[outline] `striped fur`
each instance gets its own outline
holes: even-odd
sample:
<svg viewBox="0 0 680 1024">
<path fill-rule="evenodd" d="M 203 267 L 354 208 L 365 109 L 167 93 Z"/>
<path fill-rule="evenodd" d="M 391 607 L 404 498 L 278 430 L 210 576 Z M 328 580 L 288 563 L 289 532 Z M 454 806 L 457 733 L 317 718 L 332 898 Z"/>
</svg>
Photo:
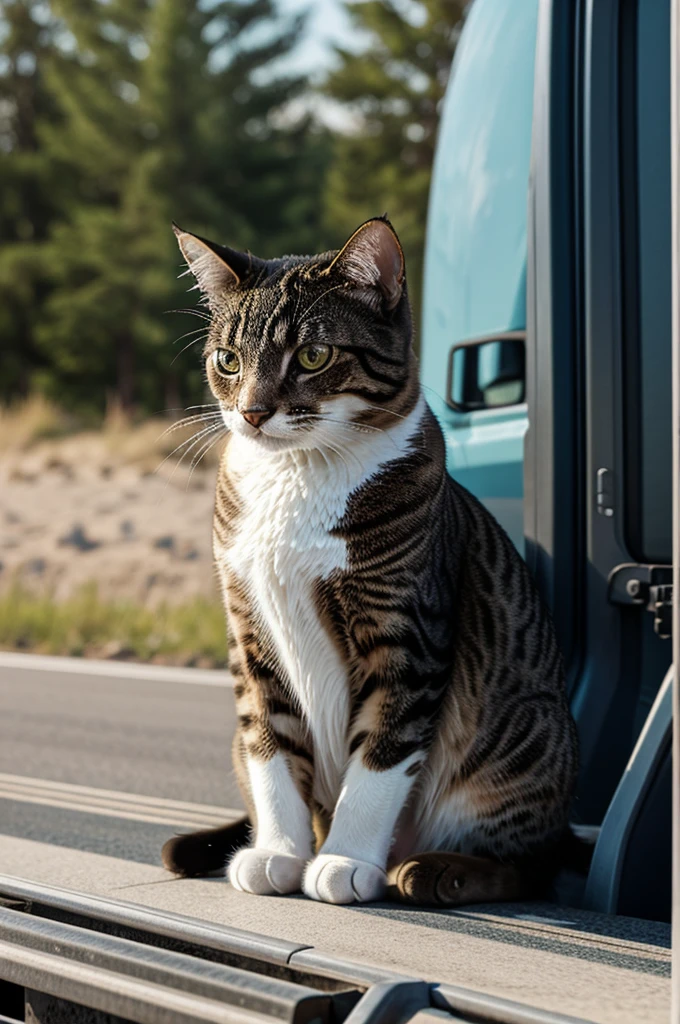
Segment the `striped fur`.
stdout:
<svg viewBox="0 0 680 1024">
<path fill-rule="evenodd" d="M 444 905 L 523 896 L 568 836 L 567 817 L 577 762 L 574 726 L 565 700 L 562 663 L 552 624 L 524 563 L 499 525 L 476 499 L 447 475 L 442 432 L 420 393 L 401 248 L 387 220 L 364 224 L 340 252 L 262 262 L 178 231 L 179 243 L 213 311 L 206 354 L 208 377 L 230 435 L 218 475 L 214 527 L 214 550 L 230 626 L 238 723 L 233 759 L 254 830 L 251 845 L 232 856 L 228 873 L 234 886 L 255 893 L 302 891 L 329 903 L 391 897 Z M 190 875 L 207 840 L 187 836 L 164 853 L 168 868 Z M 317 372 L 302 368 L 300 349 L 318 345 L 307 358 L 328 360 Z M 239 371 L 225 374 L 213 353 L 222 350 Z"/>
</svg>

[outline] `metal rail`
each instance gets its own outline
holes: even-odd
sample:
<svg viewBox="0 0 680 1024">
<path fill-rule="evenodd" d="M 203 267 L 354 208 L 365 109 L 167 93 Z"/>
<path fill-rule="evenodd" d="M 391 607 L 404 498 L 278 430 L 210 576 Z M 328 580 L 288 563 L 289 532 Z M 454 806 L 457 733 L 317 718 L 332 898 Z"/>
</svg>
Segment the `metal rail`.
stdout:
<svg viewBox="0 0 680 1024">
<path fill-rule="evenodd" d="M 31 1024 L 200 1024 L 263 1024 L 267 1021 L 286 1021 L 292 1024 L 403 1024 L 430 1019 L 495 1024 L 589 1024 L 583 1021 L 453 985 L 440 985 L 326 954 L 322 950 L 167 912 L 156 912 L 136 904 L 109 900 L 0 875 L 0 1015 L 8 1012 L 1 999 L 8 983 L 21 993 Z M 11 1024 L 20 1019 L 14 1009 Z"/>
</svg>

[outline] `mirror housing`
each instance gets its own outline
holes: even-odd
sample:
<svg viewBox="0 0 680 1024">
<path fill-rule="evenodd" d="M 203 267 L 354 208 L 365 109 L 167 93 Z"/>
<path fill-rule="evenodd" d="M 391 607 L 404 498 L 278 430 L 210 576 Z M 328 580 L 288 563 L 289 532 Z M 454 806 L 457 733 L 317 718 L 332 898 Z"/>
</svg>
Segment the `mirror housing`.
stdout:
<svg viewBox="0 0 680 1024">
<path fill-rule="evenodd" d="M 456 411 L 466 413 L 521 404 L 525 401 L 526 377 L 525 331 L 512 331 L 468 340 L 453 346 L 449 358 L 446 400 L 448 406 Z"/>
</svg>

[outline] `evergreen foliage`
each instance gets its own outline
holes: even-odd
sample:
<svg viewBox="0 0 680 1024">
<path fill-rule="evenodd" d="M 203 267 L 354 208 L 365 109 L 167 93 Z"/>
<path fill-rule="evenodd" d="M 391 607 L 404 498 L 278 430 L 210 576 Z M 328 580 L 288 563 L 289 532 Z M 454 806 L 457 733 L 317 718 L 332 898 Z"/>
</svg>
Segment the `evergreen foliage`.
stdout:
<svg viewBox="0 0 680 1024">
<path fill-rule="evenodd" d="M 42 0 L 5 0 L 0 23 L 0 349 L 2 356 L 0 379 L 0 401 L 28 393 L 32 376 L 42 362 L 35 343 L 35 327 L 45 292 L 41 247 L 47 237 L 55 212 L 54 185 L 49 167 L 40 149 L 39 124 L 57 117 L 56 103 L 46 82 L 49 64 L 57 59 L 54 23 Z"/>
<path fill-rule="evenodd" d="M 308 253 L 340 244 L 361 220 L 387 209 L 406 245 L 412 294 L 418 301 L 428 186 L 438 114 L 461 19 L 462 0 L 371 0 L 346 4 L 360 34 L 357 52 L 342 50 L 326 92 L 349 111 L 353 130 L 334 137 L 310 115 L 292 116 L 291 101 L 309 91 L 307 81 L 277 72 L 277 62 L 294 50 L 303 27 L 300 19 L 284 19 L 273 0 L 3 0 L 0 19 L 0 402 L 36 389 L 75 412 L 100 415 L 110 398 L 126 409 L 153 412 L 202 400 L 203 374 L 192 344 L 200 343 L 202 322 L 170 312 L 197 305 L 182 269 L 170 221 L 266 257 L 289 252 Z"/>
<path fill-rule="evenodd" d="M 326 92 L 354 115 L 354 129 L 336 138 L 326 194 L 326 220 L 335 235 L 341 237 L 348 224 L 356 224 L 386 211 L 397 229 L 405 251 L 409 273 L 409 288 L 417 323 L 419 318 L 427 203 L 439 113 L 468 0 L 363 0 L 346 4 L 359 42 L 358 50 L 338 49 L 339 66 L 326 83 Z"/>
<path fill-rule="evenodd" d="M 292 246 L 307 251 L 321 244 L 321 192 L 328 152 L 327 135 L 304 120 L 288 126 L 275 116 L 302 89 L 304 82 L 267 70 L 298 41 L 300 22 L 281 23 L 272 0 L 221 0 L 210 4 L 186 0 L 51 0 L 9 0 L 1 52 L 14 55 L 10 66 L 0 66 L 4 119 L 2 124 L 0 290 L 9 300 L 0 315 L 4 398 L 36 385 L 50 397 L 77 409 L 102 411 L 111 396 L 125 409 L 177 407 L 201 396 L 204 378 L 198 361 L 172 342 L 197 323 L 167 312 L 195 305 L 195 296 L 186 296 L 189 281 L 177 279 L 183 267 L 169 223 L 174 219 L 196 231 L 272 255 Z M 26 56 L 43 48 L 39 61 Z M 24 103 L 16 80 L 30 98 Z"/>
</svg>

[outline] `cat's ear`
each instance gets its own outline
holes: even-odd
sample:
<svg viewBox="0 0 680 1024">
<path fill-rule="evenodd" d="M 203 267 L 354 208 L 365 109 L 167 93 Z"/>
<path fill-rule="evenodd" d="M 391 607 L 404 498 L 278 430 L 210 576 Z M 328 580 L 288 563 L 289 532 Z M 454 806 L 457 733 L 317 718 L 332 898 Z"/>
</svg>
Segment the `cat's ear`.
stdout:
<svg viewBox="0 0 680 1024">
<path fill-rule="evenodd" d="M 405 278 L 405 264 L 403 252 L 397 236 L 389 221 L 385 217 L 371 219 L 358 228 L 333 260 L 327 272 L 341 273 L 345 279 L 365 294 L 371 304 L 380 296 L 389 310 L 394 309 L 402 297 Z"/>
<path fill-rule="evenodd" d="M 248 253 L 243 253 L 218 244 L 183 230 L 173 223 L 172 227 L 183 255 L 189 269 L 196 279 L 199 289 L 205 294 L 209 301 L 242 284 L 250 277 L 262 269 L 264 262 Z"/>
</svg>

